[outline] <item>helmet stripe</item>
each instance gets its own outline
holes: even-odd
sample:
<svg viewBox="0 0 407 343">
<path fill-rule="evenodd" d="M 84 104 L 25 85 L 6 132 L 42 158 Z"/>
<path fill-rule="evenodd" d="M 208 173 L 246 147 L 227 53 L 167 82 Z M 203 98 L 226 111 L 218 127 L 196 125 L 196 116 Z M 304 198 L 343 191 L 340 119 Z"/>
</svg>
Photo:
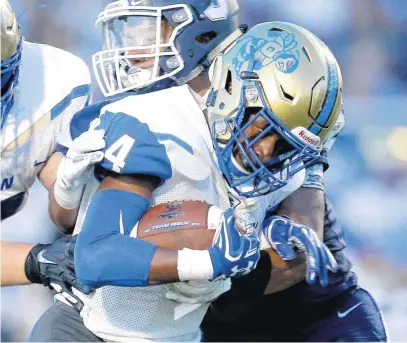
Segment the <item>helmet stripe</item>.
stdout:
<svg viewBox="0 0 407 343">
<path fill-rule="evenodd" d="M 331 63 L 327 60 L 328 66 L 328 87 L 326 96 L 321 110 L 315 119 L 315 122 L 310 125 L 309 131 L 316 135 L 317 135 L 322 131 L 322 127 L 326 125 L 330 118 L 334 109 L 336 102 L 337 96 L 339 89 L 339 80 L 337 67 L 335 63 Z"/>
</svg>

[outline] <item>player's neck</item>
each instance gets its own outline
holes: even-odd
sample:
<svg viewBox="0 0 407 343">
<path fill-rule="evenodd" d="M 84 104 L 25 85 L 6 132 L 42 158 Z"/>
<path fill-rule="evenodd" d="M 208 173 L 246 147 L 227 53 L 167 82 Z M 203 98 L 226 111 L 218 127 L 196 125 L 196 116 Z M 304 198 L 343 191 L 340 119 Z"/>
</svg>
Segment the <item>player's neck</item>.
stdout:
<svg viewBox="0 0 407 343">
<path fill-rule="evenodd" d="M 194 92 L 198 93 L 200 96 L 204 96 L 210 86 L 210 82 L 207 73 L 200 75 L 192 80 L 189 81 L 188 84 Z"/>
</svg>

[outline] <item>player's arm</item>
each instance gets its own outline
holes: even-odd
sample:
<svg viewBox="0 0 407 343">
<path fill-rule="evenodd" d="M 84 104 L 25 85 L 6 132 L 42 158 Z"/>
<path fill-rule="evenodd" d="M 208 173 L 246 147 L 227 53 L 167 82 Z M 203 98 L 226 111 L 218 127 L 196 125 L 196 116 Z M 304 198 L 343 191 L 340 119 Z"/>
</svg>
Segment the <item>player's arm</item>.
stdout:
<svg viewBox="0 0 407 343">
<path fill-rule="evenodd" d="M 307 255 L 291 249 L 287 243 L 289 238 L 293 238 L 304 246 L 313 246 L 317 248 L 306 251 L 312 254 L 312 258 L 321 261 L 321 257 L 325 252 L 325 248 L 316 246 L 317 237 L 308 234 L 304 235 L 298 234 L 303 229 L 309 233 L 314 230 L 310 227 L 315 227 L 323 234 L 324 223 L 323 219 L 325 210 L 322 178 L 322 169 L 314 168 L 312 173 L 307 172 L 306 182 L 297 191 L 293 193 L 282 202 L 273 216 L 268 217 L 263 225 L 267 227 L 272 223 L 273 218 L 279 218 L 283 215 L 291 217 L 296 222 L 302 223 L 307 226 L 300 229 L 294 234 L 285 229 L 290 227 L 290 220 L 287 226 L 280 222 L 275 223 L 275 232 L 267 232 L 275 235 L 280 244 L 274 246 L 290 257 L 283 260 L 272 246 L 262 252 L 260 259 L 255 270 L 247 276 L 237 279 L 232 279 L 232 290 L 221 295 L 214 305 L 217 311 L 221 313 L 237 313 L 233 307 L 238 301 L 244 307 L 242 299 L 246 299 L 249 307 L 251 299 L 258 299 L 264 294 L 272 294 L 289 288 L 306 278 L 307 268 Z M 315 171 L 321 171 L 321 174 L 315 174 Z"/>
<path fill-rule="evenodd" d="M 277 215 L 290 217 L 294 222 L 304 225 L 309 230 L 314 230 L 320 241 L 323 242 L 324 222 L 324 193 L 321 189 L 304 187 L 300 187 L 297 191 L 292 194 L 282 202 L 277 211 Z M 296 252 L 295 258 L 283 259 L 274 249 L 269 248 L 266 255 L 262 259 L 270 259 L 270 277 L 264 294 L 269 294 L 281 291 L 290 287 L 304 280 L 307 274 L 307 258 L 311 257 L 303 252 Z M 320 267 L 319 269 L 325 279 L 320 281 L 326 283 L 327 277 L 325 261 L 319 258 Z M 318 253 L 317 257 L 320 257 L 324 252 Z"/>
<path fill-rule="evenodd" d="M 82 229 L 79 235 L 75 251 L 75 261 L 77 276 L 83 283 L 98 287 L 103 285 L 132 286 L 144 286 L 149 283 L 178 281 L 177 261 L 179 252 L 159 248 L 151 243 L 130 237 L 130 232 L 148 208 L 152 193 L 159 183 L 158 177 L 143 175 L 113 175 L 105 177 L 90 203 Z"/>
<path fill-rule="evenodd" d="M 40 175 L 40 179 L 47 188 L 48 185 L 49 199 L 49 210 L 50 216 L 54 223 L 60 228 L 63 233 L 72 233 L 76 220 L 85 186 L 90 174 L 93 170 L 93 166 L 103 158 L 103 154 L 100 150 L 105 147 L 104 134 L 104 130 L 91 130 L 83 133 L 73 140 L 66 154 L 55 153 L 43 168 Z"/>
<path fill-rule="evenodd" d="M 27 258 L 35 245 L 31 244 L 13 242 L 1 241 L 1 286 L 8 286 L 28 284 L 32 282 L 27 278 L 25 271 L 25 266 Z M 51 186 L 55 179 L 55 173 L 49 172 L 51 168 L 47 167 L 49 162 L 53 164 L 53 158 L 51 157 L 43 167 L 44 173 L 40 172 L 39 177 L 40 180 L 47 189 L 51 188 Z M 45 174 L 49 174 L 46 177 Z"/>
<path fill-rule="evenodd" d="M 295 222 L 302 224 L 311 228 L 315 231 L 320 239 L 323 240 L 324 228 L 325 197 L 323 189 L 318 188 L 300 187 L 297 191 L 288 196 L 281 204 L 277 210 L 277 214 L 286 216 L 290 218 Z"/>
<path fill-rule="evenodd" d="M 27 278 L 24 271 L 25 269 L 25 262 L 27 257 L 34 245 L 30 244 L 12 242 L 2 241 L 1 244 L 1 286 L 5 286 L 20 285 L 29 284 L 30 282 Z"/>
<path fill-rule="evenodd" d="M 327 155 L 335 142 L 337 137 L 344 128 L 345 122 L 344 112 L 342 105 L 341 113 L 338 118 L 332 131 L 324 144 L 324 148 L 321 157 L 321 163 L 313 166 L 307 169 L 304 183 L 298 190 L 290 195 L 282 202 L 277 210 L 277 214 L 283 216 L 287 216 L 297 223 L 302 224 L 311 229 L 316 233 L 322 243 L 324 236 L 325 196 L 325 188 L 323 178 L 323 173 L 329 166 Z M 291 260 L 284 260 L 277 254 L 272 249 L 268 249 L 269 257 L 274 265 L 279 267 L 272 269 L 270 280 L 265 293 L 273 293 L 290 287 L 303 280 L 307 272 L 307 255 L 298 253 L 296 258 Z M 328 274 L 321 264 L 322 279 L 323 283 L 327 283 Z M 262 257 L 267 259 L 267 256 Z"/>
<path fill-rule="evenodd" d="M 101 107 L 105 106 L 105 102 L 86 107 L 82 110 L 76 113 L 72 120 L 60 134 L 57 146 L 57 150 L 50 158 L 42 169 L 39 175 L 39 179 L 47 189 L 49 193 L 49 213 L 52 220 L 63 233 L 72 233 L 76 220 L 83 192 L 90 173 L 93 171 L 93 165 L 101 161 L 103 154 L 101 151 L 105 146 L 104 135 L 104 130 L 95 130 L 91 127 L 91 123 L 99 117 Z"/>
<path fill-rule="evenodd" d="M 55 182 L 57 177 L 57 169 L 61 162 L 62 158 L 61 154 L 55 152 L 46 162 L 44 166 L 38 175 L 38 179 L 47 190 L 49 198 L 49 211 L 51 219 L 58 228 L 64 233 L 71 233 L 75 223 L 78 211 L 78 208 L 68 209 L 64 208 L 56 201 L 54 193 Z"/>
<path fill-rule="evenodd" d="M 111 113 L 106 111 L 100 119 L 100 128 L 105 130 L 106 147 L 104 151 L 104 158 L 100 165 L 106 172 L 98 190 L 91 200 L 75 247 L 75 264 L 77 276 L 82 283 L 95 287 L 108 285 L 123 286 L 144 286 L 158 283 L 191 280 L 209 280 L 221 274 L 231 275 L 233 267 L 237 268 L 236 275 L 241 268 L 239 258 L 228 260 L 229 254 L 236 253 L 238 257 L 252 249 L 254 253 L 241 261 L 248 261 L 253 258 L 246 270 L 251 270 L 257 261 L 256 246 L 258 249 L 258 241 L 254 234 L 242 236 L 236 228 L 234 218 L 230 210 L 220 214 L 217 239 L 212 247 L 205 251 L 185 249 L 178 251 L 163 249 L 149 242 L 138 239 L 131 235 L 132 230 L 148 208 L 154 189 L 162 184 L 172 176 L 172 166 L 165 147 L 147 125 L 123 113 Z M 226 245 L 219 242 L 229 240 L 226 253 Z"/>
<path fill-rule="evenodd" d="M 319 239 L 323 242 L 324 222 L 324 213 L 325 209 L 324 200 L 324 191 L 322 175 L 322 165 L 316 165 L 306 172 L 306 179 L 302 187 L 290 195 L 281 203 L 276 212 L 277 215 L 290 217 L 294 222 L 304 225 L 315 231 Z M 276 251 L 271 248 L 267 250 L 267 255 L 263 256 L 263 259 L 270 259 L 271 265 L 270 275 L 265 294 L 271 294 L 289 288 L 305 279 L 307 271 L 307 256 L 303 253 L 297 253 L 295 259 L 285 260 L 276 253 Z"/>
<path fill-rule="evenodd" d="M 53 250 L 57 255 L 65 255 L 64 247 L 58 241 L 51 245 L 37 244 L 36 245 L 30 244 L 1 241 L 1 286 L 22 285 L 32 283 L 39 283 L 48 286 L 50 278 L 56 283 L 61 283 L 62 279 L 58 281 L 58 274 L 62 275 L 65 265 L 65 261 L 58 261 L 51 257 L 47 259 L 53 261 L 55 268 L 50 268 L 39 259 L 38 255 L 42 251 L 54 245 Z M 54 153 L 47 161 L 38 175 L 39 180 L 48 191 L 50 200 L 50 207 L 58 212 L 62 220 L 58 222 L 60 227 L 70 228 L 75 222 L 77 214 L 77 209 L 66 209 L 62 207 L 55 201 L 54 192 L 54 184 L 56 179 L 57 169 L 61 161 L 61 157 L 58 153 Z M 49 274 L 59 267 L 61 268 L 53 275 Z M 65 270 L 66 274 L 72 271 Z"/>
<path fill-rule="evenodd" d="M 96 288 L 107 285 L 137 287 L 163 283 L 191 280 L 209 280 L 221 274 L 228 275 L 234 274 L 239 275 L 243 266 L 248 268 L 242 271 L 248 272 L 253 269 L 259 255 L 253 251 L 250 257 L 230 261 L 226 258 L 225 245 L 219 242 L 229 240 L 230 253 L 235 252 L 239 255 L 256 248 L 257 239 L 254 235 L 241 236 L 235 226 L 231 210 L 220 214 L 219 221 L 219 234 L 214 246 L 206 250 L 170 250 L 158 247 L 152 243 L 132 237 L 131 232 L 137 223 L 148 208 L 152 193 L 159 182 L 156 176 L 136 175 L 117 175 L 105 177 L 90 204 L 75 249 L 75 267 L 78 280 L 82 283 Z"/>
<path fill-rule="evenodd" d="M 311 228 L 315 231 L 320 239 L 323 240 L 324 228 L 325 200 L 325 187 L 323 177 L 323 173 L 329 166 L 327 154 L 335 143 L 338 136 L 343 130 L 345 123 L 344 110 L 342 105 L 340 114 L 324 145 L 321 155 L 321 163 L 312 166 L 307 169 L 305 179 L 301 187 L 289 196 L 282 202 L 277 210 L 277 215 L 284 215 L 292 219 L 293 221 Z"/>
<path fill-rule="evenodd" d="M 68 54 L 66 57 L 72 69 L 70 80 L 73 84 L 70 96 L 71 102 L 65 109 L 61 116 L 60 131 L 55 132 L 58 142 L 57 147 L 60 146 L 59 142 L 62 136 L 70 136 L 72 119 L 76 117 L 81 117 L 88 112 L 83 110 L 88 107 L 91 100 L 91 77 L 88 68 L 84 62 L 77 57 Z M 61 165 L 66 154 L 54 152 L 43 167 L 38 176 L 39 180 L 48 191 L 49 195 L 49 211 L 51 219 L 63 233 L 71 233 L 77 216 L 78 208 L 71 207 L 69 208 L 64 207 L 65 202 L 58 202 L 58 195 L 55 199 L 55 186 L 58 176 L 61 176 L 61 171 L 57 173 L 58 168 L 67 167 Z M 79 190 L 74 194 L 68 194 L 72 198 L 79 198 Z M 80 178 L 79 171 L 76 170 L 75 178 Z M 76 199 L 72 199 L 70 205 L 74 205 Z M 65 189 L 58 193 L 67 193 Z M 89 127 L 87 127 L 82 130 L 87 131 Z M 66 194 L 64 199 L 69 197 Z"/>
</svg>

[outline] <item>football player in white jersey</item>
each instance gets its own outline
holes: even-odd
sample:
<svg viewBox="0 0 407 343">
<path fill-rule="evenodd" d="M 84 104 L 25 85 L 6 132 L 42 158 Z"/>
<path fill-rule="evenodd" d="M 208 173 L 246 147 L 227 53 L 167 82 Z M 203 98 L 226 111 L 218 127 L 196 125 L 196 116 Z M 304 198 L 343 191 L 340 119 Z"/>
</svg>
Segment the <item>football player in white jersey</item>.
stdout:
<svg viewBox="0 0 407 343">
<path fill-rule="evenodd" d="M 105 157 L 96 172 L 94 180 L 87 185 L 76 227 L 80 233 L 76 250 L 77 272 L 83 282 L 101 288 L 88 297 L 83 297 L 85 306 L 81 314 L 87 327 L 99 337 L 110 340 L 199 340 L 199 326 L 208 304 L 204 304 L 185 316 L 176 316 L 176 304 L 166 299 L 167 285 L 144 288 L 100 287 L 108 285 L 119 286 L 145 286 L 149 283 L 189 280 L 204 280 L 213 279 L 220 275 L 242 275 L 253 268 L 258 257 L 253 254 L 234 263 L 225 258 L 224 246 L 217 240 L 209 251 L 166 251 L 135 238 L 133 228 L 148 206 L 169 201 L 197 199 L 212 203 L 224 209 L 228 208 L 228 187 L 217 165 L 210 134 L 197 95 L 186 85 L 144 95 L 129 96 L 117 101 L 108 101 L 83 111 L 77 122 L 73 121 L 72 137 L 89 128 L 102 128 L 106 133 Z M 172 50 L 161 54 L 162 41 L 155 45 L 148 41 L 143 48 L 120 46 L 124 54 L 113 53 L 114 44 L 122 44 L 127 33 L 147 26 L 156 31 L 157 21 L 135 18 L 141 14 L 161 17 L 161 13 L 170 21 L 178 18 L 178 23 L 187 22 L 192 16 L 187 7 L 181 5 L 163 9 L 137 7 L 138 3 L 131 6 L 122 2 L 109 7 L 102 19 L 110 49 L 95 57 L 95 69 L 101 68 L 99 80 L 106 94 L 127 90 L 136 82 L 148 82 L 157 76 L 158 65 L 182 65 L 176 58 L 172 64 L 165 62 L 178 54 Z M 296 141 L 298 151 L 293 155 L 279 149 L 275 151 L 286 156 L 283 160 L 304 153 L 288 167 L 297 167 L 296 173 L 286 173 L 278 178 L 269 173 L 257 185 L 243 185 L 243 195 L 241 185 L 233 186 L 246 211 L 257 210 L 250 214 L 253 224 L 262 223 L 267 209 L 275 206 L 302 185 L 305 175 L 303 166 L 319 159 L 318 149 L 298 137 Z M 329 255 L 322 249 L 308 252 L 315 257 L 316 265 L 310 265 L 310 282 L 321 276 L 319 268 L 334 267 L 334 261 L 328 261 Z M 290 231 L 290 237 L 313 242 L 312 248 L 321 245 L 310 229 L 302 227 Z M 259 163 L 270 162 L 276 141 L 272 139 L 260 137 L 265 160 Z M 222 239 L 250 241 L 236 233 L 231 225 L 219 227 Z M 333 107 L 329 111 L 330 128 L 339 114 L 341 96 L 338 90 Z M 240 247 L 231 247 L 230 255 L 239 255 L 251 246 L 239 243 Z M 262 205 L 252 202 L 251 210 L 245 196 L 258 196 Z M 233 223 L 234 214 L 227 210 L 224 215 Z M 143 60 L 132 71 L 132 59 Z M 321 43 L 305 40 L 313 47 Z M 317 69 L 322 73 L 325 65 L 321 63 Z M 248 125 L 252 128 L 260 125 L 253 122 Z M 147 52 L 151 47 L 156 53 Z M 117 305 L 121 298 L 125 303 Z M 243 163 L 237 168 L 245 169 Z M 207 18 L 213 12 L 207 11 Z M 245 183 L 254 180 L 246 178 Z M 302 238 L 299 232 L 305 232 Z"/>
<path fill-rule="evenodd" d="M 53 198 L 54 189 L 60 194 L 64 194 L 72 199 L 72 194 L 54 185 L 58 166 L 61 160 L 60 154 L 54 153 L 62 130 L 68 126 L 73 115 L 88 104 L 90 95 L 90 73 L 85 63 L 79 58 L 68 52 L 46 45 L 27 42 L 20 36 L 17 20 L 7 0 L 0 0 L 1 18 L 1 194 L 1 220 L 8 218 L 22 209 L 28 196 L 29 190 L 37 177 Z M 37 257 L 40 252 L 47 249 L 64 252 L 70 240 L 62 239 L 50 246 L 41 244 L 36 245 L 12 242 L 2 242 L 1 269 L 1 286 L 26 284 L 32 282 L 49 286 L 51 282 L 63 284 L 64 262 L 55 260 L 53 265 L 41 263 Z M 100 160 L 100 153 L 88 155 L 89 150 L 98 150 L 104 146 L 103 133 L 92 133 L 76 141 L 74 145 L 83 157 L 81 163 L 72 163 L 61 167 L 59 172 L 68 185 L 76 180 L 78 186 L 76 193 L 81 193 L 80 179 L 86 178 L 90 164 Z M 70 211 L 60 207 L 61 211 Z"/>
</svg>

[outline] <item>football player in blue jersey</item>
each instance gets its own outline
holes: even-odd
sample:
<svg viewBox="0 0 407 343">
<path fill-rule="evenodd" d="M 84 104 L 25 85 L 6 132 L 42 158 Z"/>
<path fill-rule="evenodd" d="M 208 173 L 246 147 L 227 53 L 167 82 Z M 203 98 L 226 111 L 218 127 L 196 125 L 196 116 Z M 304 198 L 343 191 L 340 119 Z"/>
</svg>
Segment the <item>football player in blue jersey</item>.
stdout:
<svg viewBox="0 0 407 343">
<path fill-rule="evenodd" d="M 92 152 L 104 147 L 103 134 L 96 132 L 88 133 L 75 141 L 72 151 L 82 156 L 81 161 L 75 161 L 60 167 L 59 171 L 65 184 L 53 186 L 57 176 L 57 168 L 61 160 L 60 154 L 55 153 L 56 143 L 63 129 L 68 126 L 73 115 L 88 104 L 90 96 L 90 73 L 85 63 L 79 58 L 68 52 L 46 45 L 28 42 L 20 36 L 17 20 L 7 0 L 0 0 L 1 18 L 0 24 L 1 32 L 1 194 L 1 221 L 10 218 L 23 208 L 28 196 L 29 191 L 37 177 L 53 198 L 53 190 L 71 200 L 63 205 L 75 207 L 92 164 L 100 160 L 101 154 Z M 73 260 L 62 260 L 64 250 L 69 249 L 71 240 L 63 238 L 51 245 L 40 244 L 36 245 L 5 241 L 1 241 L 1 285 L 5 286 L 37 283 L 46 285 L 57 284 L 68 294 L 72 284 L 77 286 L 74 274 L 67 269 L 65 265 L 73 266 Z M 61 257 L 53 260 L 54 264 L 42 263 L 41 255 L 46 249 L 62 251 Z M 75 182 L 74 192 L 63 189 Z"/>
<path fill-rule="evenodd" d="M 234 215 L 230 211 L 223 215 L 230 219 L 225 221 L 229 224 L 218 228 L 223 240 L 230 238 L 234 254 L 254 251 L 238 262 L 225 259 L 225 246 L 216 240 L 214 247 L 202 253 L 187 251 L 178 252 L 165 251 L 145 242 L 132 238 L 132 227 L 148 207 L 150 198 L 157 202 L 174 199 L 168 195 L 177 190 L 170 180 L 180 173 L 189 179 L 199 181 L 212 177 L 214 184 L 201 188 L 213 192 L 205 195 L 193 193 L 194 187 L 188 189 L 188 196 L 196 196 L 201 200 L 220 201 L 225 198 L 225 192 L 219 197 L 217 187 L 226 183 L 217 177 L 220 173 L 210 167 L 213 164 L 209 132 L 199 105 L 199 99 L 188 87 L 176 87 L 144 96 L 129 96 L 117 101 L 109 101 L 93 106 L 76 117 L 70 131 L 71 139 L 90 128 L 101 128 L 105 130 L 106 150 L 101 166 L 95 174 L 102 182 L 88 184 L 88 192 L 85 191 L 82 215 L 76 227 L 82 230 L 76 250 L 77 270 L 82 281 L 92 286 L 119 285 L 119 286 L 144 286 L 152 282 L 167 282 L 176 280 L 211 279 L 218 275 L 239 275 L 254 268 L 258 258 L 255 237 L 239 235 L 233 230 Z M 201 1 L 133 1 L 124 3 L 122 0 L 109 6 L 99 19 L 106 35 L 106 49 L 94 57 L 95 71 L 100 75 L 98 80 L 107 96 L 142 87 L 153 86 L 153 90 L 161 87 L 159 82 L 167 79 L 161 77 L 168 74 L 180 84 L 193 77 L 190 73 L 195 70 L 196 65 L 188 64 L 188 59 L 197 56 L 202 67 L 208 67 L 215 56 L 229 46 L 243 32 L 231 24 L 227 2 L 221 0 L 214 3 Z M 288 239 L 292 244 L 305 248 L 308 258 L 307 281 L 314 284 L 319 279 L 322 284 L 326 283 L 326 268 L 335 269 L 335 262 L 329 259 L 329 255 L 310 228 L 298 225 L 276 225 L 277 236 L 274 240 L 289 249 Z M 276 199 L 270 198 L 262 210 L 273 207 L 304 183 L 305 171 L 300 165 L 310 162 L 304 159 L 304 154 L 291 167 L 295 166 L 297 173 L 283 173 L 278 179 L 265 170 L 274 170 L 275 160 L 271 161 L 272 151 L 263 161 L 271 164 L 263 169 L 262 180 L 267 183 L 264 189 L 262 182 L 256 183 L 257 192 L 253 192 L 250 195 L 272 194 L 269 191 L 282 191 Z M 109 340 L 122 340 L 128 333 L 120 323 L 113 321 L 98 310 L 102 305 L 97 300 L 106 299 L 106 292 L 109 288 L 103 287 L 88 298 L 82 294 L 86 307 L 83 314 L 86 326 L 98 336 Z M 55 306 L 41 320 L 34 329 L 31 340 L 39 339 L 41 332 L 51 334 L 57 326 L 66 331 L 65 334 L 73 334 L 77 341 L 89 336 L 81 336 L 80 317 L 59 305 Z M 311 145 L 306 146 L 300 135 L 297 148 L 305 149 L 308 157 L 316 162 L 321 155 Z M 166 154 L 179 150 L 188 167 L 173 165 Z M 166 37 L 162 22 L 169 23 L 174 30 L 169 33 L 169 42 L 160 42 L 163 36 Z M 188 25 L 196 29 L 194 45 L 187 37 Z M 283 146 L 275 151 L 281 162 L 280 156 L 292 157 Z M 202 125 L 202 133 L 191 137 L 193 124 Z M 271 151 L 276 144 L 275 137 L 262 142 Z M 174 128 L 174 123 L 181 118 L 191 126 Z M 182 79 L 178 80 L 171 72 L 181 66 Z M 222 27 L 223 32 L 214 31 L 214 25 L 224 21 L 228 24 Z M 152 30 L 157 33 L 151 37 L 133 34 Z M 244 210 L 246 205 L 238 191 L 236 196 L 242 205 L 235 207 Z M 339 113 L 338 99 L 330 127 Z M 141 45 L 132 46 L 132 37 L 143 41 Z M 68 316 L 71 325 L 68 333 L 65 327 Z M 238 218 L 247 222 L 243 210 Z M 149 121 L 161 114 L 162 120 Z M 176 28 L 186 23 L 185 28 L 178 30 Z M 113 308 L 112 311 L 125 310 L 125 308 Z M 139 338 L 140 332 L 130 332 Z M 138 316 L 128 318 L 134 322 Z M 126 288 L 121 287 L 121 292 L 127 292 Z M 189 168 L 192 164 L 200 168 Z M 126 206 L 132 207 L 130 212 Z M 188 339 L 196 339 L 196 335 Z M 109 207 L 106 202 L 109 197 Z"/>
</svg>

